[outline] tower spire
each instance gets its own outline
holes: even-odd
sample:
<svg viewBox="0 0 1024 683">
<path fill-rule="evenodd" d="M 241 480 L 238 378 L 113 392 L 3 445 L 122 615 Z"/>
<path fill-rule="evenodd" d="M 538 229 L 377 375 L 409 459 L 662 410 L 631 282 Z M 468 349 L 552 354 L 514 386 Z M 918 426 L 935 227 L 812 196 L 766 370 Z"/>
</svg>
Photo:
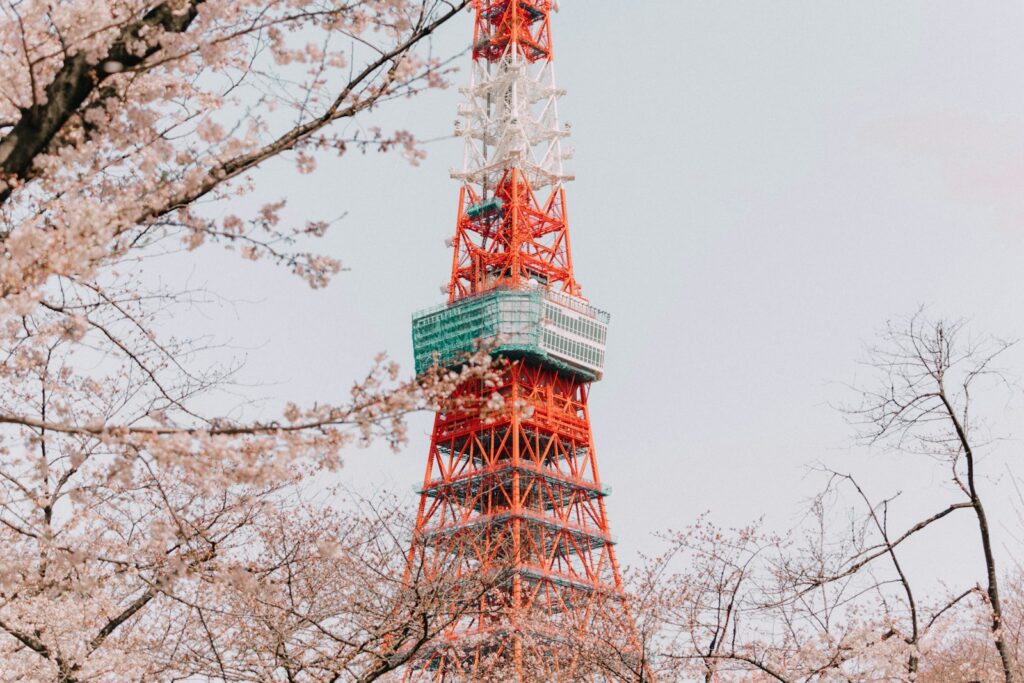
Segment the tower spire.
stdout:
<svg viewBox="0 0 1024 683">
<path fill-rule="evenodd" d="M 583 299 L 573 271 L 566 210 L 563 141 L 569 130 L 559 124 L 552 55 L 550 0 L 475 0 L 472 81 L 465 89 L 457 130 L 465 142 L 464 165 L 452 175 L 462 182 L 447 303 L 413 316 L 413 340 L 417 371 L 457 365 L 481 343 L 502 359 L 497 380 L 472 380 L 463 385 L 436 415 L 409 563 L 425 572 L 502 577 L 487 599 L 467 609 L 408 671 L 407 679 L 452 680 L 525 680 L 525 671 L 532 666 L 533 680 L 560 681 L 588 680 L 578 653 L 555 646 L 560 633 L 594 634 L 628 643 L 632 634 L 605 508 L 608 490 L 600 481 L 588 409 L 590 385 L 602 376 L 609 316 Z"/>
<path fill-rule="evenodd" d="M 457 129 L 465 144 L 463 169 L 451 175 L 462 182 L 449 301 L 501 286 L 518 288 L 531 279 L 575 296 L 580 293 L 573 274 L 565 211 L 564 182 L 572 178 L 563 172 L 563 161 L 569 157 L 561 142 L 569 133 L 568 126 L 559 125 L 557 102 L 563 92 L 556 87 L 551 47 L 550 0 L 539 0 L 518 2 L 486 0 L 475 3 L 476 13 L 471 84 L 461 90 L 466 99 L 460 107 Z"/>
</svg>

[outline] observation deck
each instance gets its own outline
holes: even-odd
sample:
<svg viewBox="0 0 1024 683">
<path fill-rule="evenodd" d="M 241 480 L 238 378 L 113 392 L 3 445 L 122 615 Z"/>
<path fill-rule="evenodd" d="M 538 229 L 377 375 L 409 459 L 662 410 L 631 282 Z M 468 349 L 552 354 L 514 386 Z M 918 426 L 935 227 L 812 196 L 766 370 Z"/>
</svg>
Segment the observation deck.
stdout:
<svg viewBox="0 0 1024 683">
<path fill-rule="evenodd" d="M 583 299 L 539 288 L 533 289 L 496 289 L 418 312 L 413 316 L 412 331 L 416 372 L 421 373 L 436 365 L 451 366 L 460 364 L 464 356 L 482 348 L 488 348 L 493 355 L 530 358 L 560 371 L 574 374 L 587 381 L 599 380 L 603 373 L 609 314 L 593 307 Z"/>
</svg>

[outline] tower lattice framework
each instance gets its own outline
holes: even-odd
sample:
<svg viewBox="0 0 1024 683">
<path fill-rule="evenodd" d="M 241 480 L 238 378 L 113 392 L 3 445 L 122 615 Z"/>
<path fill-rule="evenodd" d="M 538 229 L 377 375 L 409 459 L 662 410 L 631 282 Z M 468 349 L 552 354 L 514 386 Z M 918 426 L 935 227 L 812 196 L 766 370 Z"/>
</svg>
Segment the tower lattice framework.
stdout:
<svg viewBox="0 0 1024 683">
<path fill-rule="evenodd" d="M 609 491 L 600 481 L 588 410 L 588 391 L 602 373 L 608 316 L 584 299 L 573 272 L 565 199 L 563 161 L 570 155 L 561 143 L 570 131 L 559 123 L 552 56 L 551 0 L 475 0 L 472 75 L 455 129 L 465 142 L 464 167 L 452 176 L 462 181 L 456 231 L 450 242 L 454 252 L 447 303 L 413 316 L 413 339 L 418 372 L 437 364 L 454 366 L 481 343 L 504 360 L 496 380 L 471 380 L 436 415 L 409 563 L 427 572 L 454 572 L 478 577 L 500 572 L 501 579 L 445 631 L 408 670 L 407 678 L 421 680 L 585 680 L 578 649 L 561 647 L 570 628 L 577 636 L 600 628 L 605 640 L 609 629 L 631 630 L 604 501 Z"/>
</svg>

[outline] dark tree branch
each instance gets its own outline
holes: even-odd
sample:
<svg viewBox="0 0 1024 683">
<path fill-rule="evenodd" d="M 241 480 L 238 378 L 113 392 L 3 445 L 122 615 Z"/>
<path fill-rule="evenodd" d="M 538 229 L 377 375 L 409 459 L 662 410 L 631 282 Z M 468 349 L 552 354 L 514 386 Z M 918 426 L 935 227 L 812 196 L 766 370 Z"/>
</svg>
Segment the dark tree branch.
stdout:
<svg viewBox="0 0 1024 683">
<path fill-rule="evenodd" d="M 116 63 L 125 68 L 138 66 L 160 49 L 159 36 L 163 33 L 181 33 L 187 30 L 197 15 L 199 6 L 203 0 L 189 0 L 182 7 L 165 1 L 148 12 L 139 20 L 124 27 L 118 37 L 110 46 L 106 58 L 98 63 L 91 63 L 84 51 L 68 57 L 45 89 L 45 98 L 20 112 L 21 117 L 11 130 L 0 139 L 0 206 L 8 199 L 16 184 L 29 179 L 33 162 L 40 153 L 47 148 L 65 124 L 104 80 L 110 77 L 114 71 L 104 68 L 107 63 Z M 146 46 L 138 52 L 129 47 L 140 42 Z"/>
</svg>

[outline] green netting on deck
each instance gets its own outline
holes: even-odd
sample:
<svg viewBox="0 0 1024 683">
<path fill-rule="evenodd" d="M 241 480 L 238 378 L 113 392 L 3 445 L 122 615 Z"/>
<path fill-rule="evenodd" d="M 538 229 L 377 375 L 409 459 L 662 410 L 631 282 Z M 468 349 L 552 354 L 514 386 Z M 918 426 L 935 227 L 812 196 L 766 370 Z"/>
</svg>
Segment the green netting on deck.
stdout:
<svg viewBox="0 0 1024 683">
<path fill-rule="evenodd" d="M 437 364 L 444 366 L 457 364 L 463 356 L 476 350 L 482 342 L 496 355 L 531 356 L 555 368 L 582 376 L 589 380 L 599 379 L 603 368 L 608 318 L 607 314 L 591 307 L 583 301 L 543 290 L 496 290 L 491 292 L 418 313 L 414 316 L 412 333 L 416 371 L 420 373 Z"/>
<path fill-rule="evenodd" d="M 497 290 L 487 294 L 462 300 L 439 310 L 425 312 L 413 319 L 413 341 L 416 371 L 423 372 L 436 362 L 444 366 L 476 349 L 478 343 L 494 344 L 494 353 L 522 352 L 542 355 L 540 321 L 543 308 L 541 292 Z"/>
</svg>

